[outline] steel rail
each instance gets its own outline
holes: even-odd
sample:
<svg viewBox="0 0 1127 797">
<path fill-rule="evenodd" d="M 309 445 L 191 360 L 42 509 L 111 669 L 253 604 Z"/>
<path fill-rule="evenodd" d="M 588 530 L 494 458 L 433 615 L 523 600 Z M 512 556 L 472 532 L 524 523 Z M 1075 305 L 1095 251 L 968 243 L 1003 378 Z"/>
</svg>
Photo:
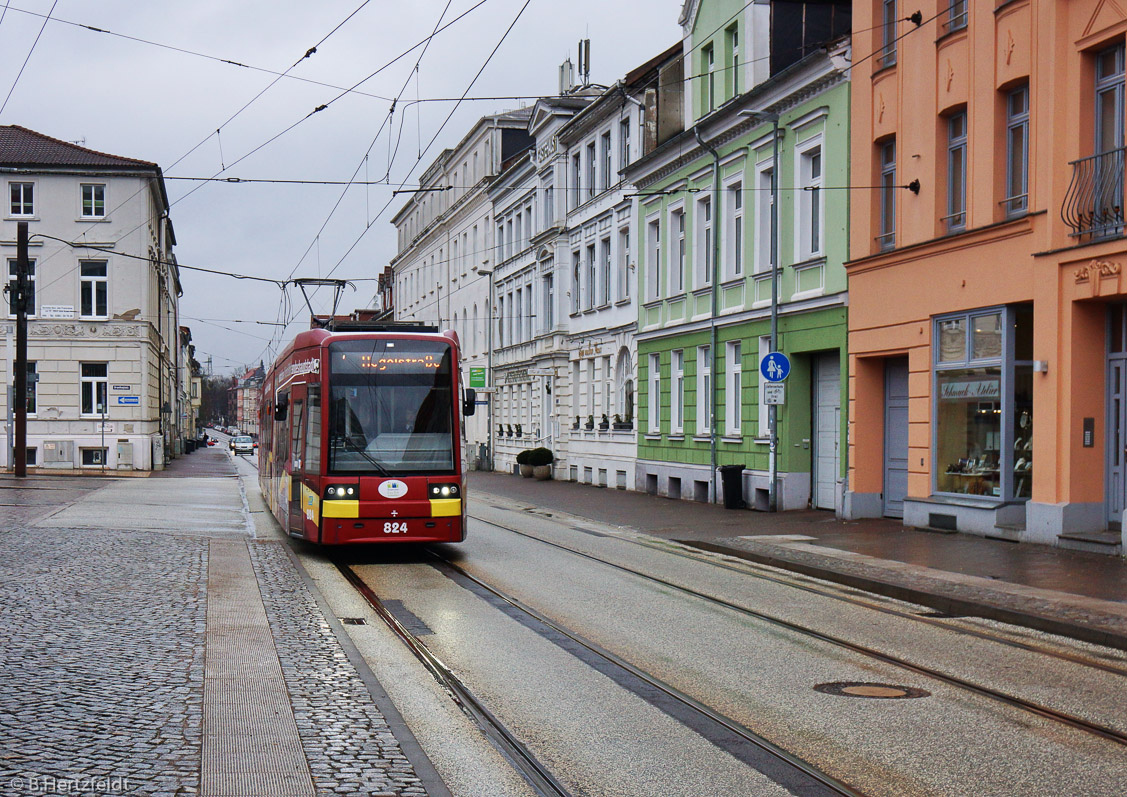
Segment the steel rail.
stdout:
<svg viewBox="0 0 1127 797">
<path fill-rule="evenodd" d="M 800 574 L 794 574 L 794 580 L 770 575 L 767 571 L 769 566 L 743 560 L 740 567 L 693 552 L 674 549 L 635 539 L 615 537 L 623 542 L 680 557 L 693 561 L 777 584 L 878 612 L 932 626 L 963 635 L 1058 659 L 1127 678 L 1127 668 L 1094 660 L 1089 656 L 1055 650 L 1027 642 L 1007 638 L 983 630 L 950 625 L 939 619 L 899 610 L 825 589 L 821 589 L 799 581 Z M 474 519 L 489 523 L 493 522 L 471 514 Z M 680 545 L 687 545 L 683 541 L 672 540 Z"/>
<path fill-rule="evenodd" d="M 1127 733 L 1103 726 L 1091 721 L 986 687 L 923 665 L 913 663 L 893 655 L 785 620 L 768 615 L 667 580 L 641 572 L 495 522 L 475 517 L 479 521 L 641 578 L 705 601 L 818 640 L 982 696 L 1122 745 L 1127 746 Z"/>
<path fill-rule="evenodd" d="M 571 793 L 536 758 L 472 692 L 458 677 L 385 607 L 373 590 L 347 565 L 332 557 L 331 561 L 379 616 L 404 643 L 471 718 L 518 772 L 539 795 L 561 797 L 571 797 Z"/>
<path fill-rule="evenodd" d="M 499 598 L 517 610 L 531 617 L 675 700 L 685 705 L 736 736 L 752 744 L 804 774 L 834 794 L 863 797 L 863 793 L 826 774 L 734 720 L 721 714 L 673 686 L 640 669 L 598 644 L 574 632 L 502 590 L 487 583 L 432 549 L 428 549 L 428 553 L 443 564 Z"/>
</svg>

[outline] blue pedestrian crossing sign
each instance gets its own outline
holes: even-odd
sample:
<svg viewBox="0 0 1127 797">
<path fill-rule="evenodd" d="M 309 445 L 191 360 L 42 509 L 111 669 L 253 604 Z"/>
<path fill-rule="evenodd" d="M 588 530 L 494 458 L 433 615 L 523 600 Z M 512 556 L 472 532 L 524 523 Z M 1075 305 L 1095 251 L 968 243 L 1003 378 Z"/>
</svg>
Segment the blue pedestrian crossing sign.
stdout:
<svg viewBox="0 0 1127 797">
<path fill-rule="evenodd" d="M 764 379 L 769 382 L 781 382 L 785 380 L 789 374 L 791 367 L 788 357 L 780 352 L 772 352 L 764 356 L 760 365 L 760 372 Z"/>
</svg>

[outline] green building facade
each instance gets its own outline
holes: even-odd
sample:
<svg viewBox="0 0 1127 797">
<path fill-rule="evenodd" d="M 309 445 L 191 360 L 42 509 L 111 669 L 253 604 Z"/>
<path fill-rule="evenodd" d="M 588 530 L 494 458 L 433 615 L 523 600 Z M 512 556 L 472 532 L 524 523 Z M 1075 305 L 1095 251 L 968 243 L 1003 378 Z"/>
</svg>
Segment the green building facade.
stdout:
<svg viewBox="0 0 1127 797">
<path fill-rule="evenodd" d="M 843 411 L 847 386 L 845 261 L 848 251 L 849 121 L 848 38 L 826 43 L 781 67 L 760 4 L 740 9 L 739 2 L 687 3 L 681 20 L 685 28 L 684 131 L 667 140 L 625 173 L 636 188 L 636 262 L 638 285 L 638 489 L 675 498 L 705 501 L 720 499 L 719 466 L 740 465 L 741 498 L 754 508 L 768 508 L 771 438 L 759 362 L 771 348 L 772 304 L 777 308 L 776 350 L 789 356 L 792 371 L 783 384 L 784 402 L 777 408 L 776 489 L 778 509 L 813 507 L 840 510 L 845 470 Z M 777 225 L 777 268 L 772 269 L 772 225 Z M 777 302 L 772 303 L 772 276 L 776 279 Z"/>
</svg>

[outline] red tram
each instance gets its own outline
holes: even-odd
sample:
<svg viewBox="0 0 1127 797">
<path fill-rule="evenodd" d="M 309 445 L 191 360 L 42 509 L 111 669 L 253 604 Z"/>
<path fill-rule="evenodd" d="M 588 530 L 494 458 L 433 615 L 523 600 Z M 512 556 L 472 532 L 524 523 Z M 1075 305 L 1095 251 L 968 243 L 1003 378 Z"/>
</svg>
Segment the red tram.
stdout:
<svg viewBox="0 0 1127 797">
<path fill-rule="evenodd" d="M 426 330 L 334 332 L 319 328 L 299 334 L 266 373 L 260 403 L 259 479 L 271 511 L 290 535 L 323 544 L 403 542 L 458 542 L 465 538 L 465 514 L 461 416 L 474 413 L 474 391 L 467 388 L 460 408 L 459 345 L 456 333 Z"/>
</svg>

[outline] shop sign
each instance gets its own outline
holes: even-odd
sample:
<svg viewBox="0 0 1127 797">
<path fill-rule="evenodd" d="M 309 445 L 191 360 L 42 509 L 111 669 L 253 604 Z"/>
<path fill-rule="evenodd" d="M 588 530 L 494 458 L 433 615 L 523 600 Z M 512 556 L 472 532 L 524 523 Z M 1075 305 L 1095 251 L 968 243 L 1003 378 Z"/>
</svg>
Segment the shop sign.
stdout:
<svg viewBox="0 0 1127 797">
<path fill-rule="evenodd" d="M 519 368 L 508 371 L 505 376 L 505 383 L 508 384 L 526 382 L 530 381 L 529 373 L 527 368 Z"/>
<path fill-rule="evenodd" d="M 51 305 L 42 305 L 39 309 L 38 317 L 42 319 L 60 319 L 73 320 L 75 317 L 75 306 Z"/>
<path fill-rule="evenodd" d="M 1001 398 L 1000 379 L 978 379 L 976 380 L 959 380 L 940 384 L 940 399 L 945 400 L 970 400 L 987 399 L 996 400 Z"/>
<path fill-rule="evenodd" d="M 469 386 L 473 388 L 484 388 L 486 385 L 486 368 L 482 367 L 471 367 L 469 370 Z"/>
</svg>

